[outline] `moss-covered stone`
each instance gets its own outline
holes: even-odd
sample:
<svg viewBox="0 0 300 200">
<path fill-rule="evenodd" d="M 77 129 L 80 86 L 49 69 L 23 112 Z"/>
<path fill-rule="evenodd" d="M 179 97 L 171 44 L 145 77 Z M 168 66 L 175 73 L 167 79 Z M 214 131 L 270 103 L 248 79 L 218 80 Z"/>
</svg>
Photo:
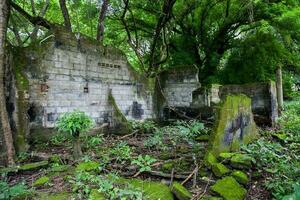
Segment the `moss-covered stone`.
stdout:
<svg viewBox="0 0 300 200">
<path fill-rule="evenodd" d="M 32 186 L 35 187 L 41 186 L 44 185 L 50 181 L 48 180 L 50 180 L 48 176 L 43 176 L 37 179 L 37 180 L 33 182 Z"/>
<path fill-rule="evenodd" d="M 20 166 L 18 170 L 23 171 L 31 170 L 35 170 L 40 168 L 45 167 L 48 165 L 48 161 L 42 161 L 38 162 L 25 164 L 21 166 Z"/>
<path fill-rule="evenodd" d="M 226 200 L 243 200 L 245 197 L 247 191 L 232 177 L 230 175 L 219 180 L 212 186 L 211 185 L 211 190 L 216 193 L 222 197 Z"/>
<path fill-rule="evenodd" d="M 209 140 L 210 136 L 208 135 L 201 135 L 197 137 L 196 138 L 195 140 L 199 142 L 205 142 Z"/>
<path fill-rule="evenodd" d="M 85 162 L 79 163 L 76 167 L 76 171 L 90 171 L 97 170 L 100 166 L 101 165 L 97 162 L 93 161 L 87 161 L 89 162 Z"/>
<path fill-rule="evenodd" d="M 192 194 L 183 186 L 179 183 L 178 182 L 174 182 L 171 186 L 171 190 L 174 195 L 180 200 L 190 200 L 192 198 Z"/>
<path fill-rule="evenodd" d="M 215 163 L 212 167 L 212 170 L 215 175 L 215 176 L 220 177 L 221 177 L 229 173 L 230 171 L 226 166 L 221 163 L 217 163 L 216 165 Z"/>
<path fill-rule="evenodd" d="M 104 195 L 102 193 L 95 189 L 92 189 L 91 191 L 88 199 L 91 200 L 106 200 Z"/>
<path fill-rule="evenodd" d="M 218 163 L 217 159 L 216 158 L 211 152 L 207 152 L 205 156 L 204 161 L 205 165 L 209 168 L 211 168 L 214 164 Z"/>
<path fill-rule="evenodd" d="M 69 200 L 73 199 L 72 196 L 72 194 L 67 192 L 54 193 L 44 192 L 39 192 L 36 197 L 32 198 L 35 200 Z"/>
<path fill-rule="evenodd" d="M 174 200 L 173 195 L 169 187 L 161 183 L 152 181 L 145 181 L 137 179 L 129 179 L 131 180 L 125 179 L 125 182 L 124 180 L 122 181 L 131 185 L 129 186 L 138 190 L 142 191 L 145 196 L 145 199 L 158 200 Z"/>
<path fill-rule="evenodd" d="M 253 158 L 247 155 L 243 154 L 236 154 L 230 159 L 230 163 L 232 167 L 240 169 L 246 168 L 250 168 L 252 164 Z"/>
<path fill-rule="evenodd" d="M 239 151 L 241 144 L 246 144 L 254 140 L 258 135 L 257 127 L 253 119 L 253 116 L 251 108 L 251 99 L 244 95 L 240 94 L 241 95 L 229 95 L 219 104 L 214 129 L 211 135 L 209 142 L 209 152 L 213 154 L 216 158 L 221 152 L 226 152 Z"/>
<path fill-rule="evenodd" d="M 108 101 L 111 106 L 113 107 L 114 111 L 113 115 L 113 119 L 115 122 L 116 123 L 114 133 L 122 135 L 123 134 L 127 134 L 132 132 L 132 129 L 128 121 L 125 116 L 119 108 L 116 102 L 114 97 L 113 96 L 111 91 L 109 91 L 108 97 Z"/>
<path fill-rule="evenodd" d="M 238 170 L 236 170 L 230 175 L 233 177 L 240 183 L 246 185 L 249 181 L 248 175 L 242 171 Z"/>
<path fill-rule="evenodd" d="M 218 160 L 222 161 L 227 160 L 229 160 L 233 155 L 234 157 L 235 153 L 223 152 L 225 153 L 220 153 L 218 157 Z"/>
</svg>

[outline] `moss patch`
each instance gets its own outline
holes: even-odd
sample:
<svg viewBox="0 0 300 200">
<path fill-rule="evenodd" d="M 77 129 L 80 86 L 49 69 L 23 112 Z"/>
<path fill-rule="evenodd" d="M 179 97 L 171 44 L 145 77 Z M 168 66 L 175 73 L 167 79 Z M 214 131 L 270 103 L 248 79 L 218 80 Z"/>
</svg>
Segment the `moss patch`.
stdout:
<svg viewBox="0 0 300 200">
<path fill-rule="evenodd" d="M 145 181 L 138 179 L 128 179 L 120 178 L 118 181 L 119 183 L 124 184 L 128 184 L 128 187 L 138 190 L 143 192 L 145 199 L 158 200 L 174 200 L 173 195 L 169 187 L 159 182 L 151 181 Z"/>
<path fill-rule="evenodd" d="M 49 180 L 49 177 L 45 176 L 43 176 L 39 178 L 31 185 L 34 187 L 36 187 L 44 185 L 49 182 L 50 178 Z"/>
<path fill-rule="evenodd" d="M 71 200 L 72 198 L 72 194 L 70 193 L 65 192 L 57 193 L 40 192 L 39 192 L 37 196 L 34 198 L 32 199 L 37 200 Z"/>
<path fill-rule="evenodd" d="M 112 106 L 114 110 L 113 119 L 116 123 L 114 133 L 119 134 L 127 134 L 132 132 L 131 126 L 130 125 L 128 121 L 122 112 L 119 108 L 116 102 L 114 97 L 113 96 L 111 91 L 109 91 L 108 97 L 108 101 L 111 106 Z"/>
<path fill-rule="evenodd" d="M 221 177 L 229 173 L 230 171 L 226 166 L 221 163 L 217 163 L 216 165 L 215 163 L 212 167 L 212 170 L 215 175 L 215 176 L 220 177 Z"/>
<path fill-rule="evenodd" d="M 90 195 L 89 196 L 89 200 L 106 200 L 104 195 L 97 190 L 96 189 L 92 189 Z"/>
<path fill-rule="evenodd" d="M 247 155 L 243 154 L 236 154 L 230 159 L 230 163 L 232 167 L 240 169 L 246 168 L 250 168 L 252 164 L 253 158 Z"/>
<path fill-rule="evenodd" d="M 179 183 L 178 182 L 174 182 L 171 186 L 171 190 L 174 194 L 179 200 L 190 200 L 192 198 L 192 194 L 183 186 Z"/>
<path fill-rule="evenodd" d="M 211 152 L 207 152 L 204 159 L 204 162 L 207 167 L 211 168 L 214 164 L 218 163 L 218 162 L 216 158 Z"/>
<path fill-rule="evenodd" d="M 89 162 L 85 162 L 79 163 L 76 167 L 76 171 L 90 171 L 97 170 L 100 166 L 101 165 L 97 162 L 93 161 L 87 161 Z"/>
<path fill-rule="evenodd" d="M 243 200 L 245 197 L 247 191 L 232 177 L 230 176 L 226 177 L 225 177 L 222 179 L 217 181 L 211 188 L 212 191 L 216 193 L 222 197 L 226 200 Z"/>
<path fill-rule="evenodd" d="M 249 182 L 249 178 L 248 178 L 247 174 L 239 170 L 234 171 L 231 175 L 233 177 L 240 183 L 245 185 Z"/>
<path fill-rule="evenodd" d="M 251 99 L 244 95 L 240 94 L 241 95 L 229 95 L 220 103 L 218 107 L 215 125 L 209 141 L 209 152 L 210 152 L 217 157 L 220 153 L 224 152 L 228 152 L 235 151 L 239 150 L 241 144 L 246 144 L 252 141 L 257 137 L 258 133 L 256 125 L 254 121 L 251 106 Z"/>
<path fill-rule="evenodd" d="M 48 165 L 48 161 L 41 161 L 39 162 L 31 163 L 23 165 L 19 167 L 19 170 L 24 171 L 30 170 L 34 170 L 44 167 Z"/>
</svg>

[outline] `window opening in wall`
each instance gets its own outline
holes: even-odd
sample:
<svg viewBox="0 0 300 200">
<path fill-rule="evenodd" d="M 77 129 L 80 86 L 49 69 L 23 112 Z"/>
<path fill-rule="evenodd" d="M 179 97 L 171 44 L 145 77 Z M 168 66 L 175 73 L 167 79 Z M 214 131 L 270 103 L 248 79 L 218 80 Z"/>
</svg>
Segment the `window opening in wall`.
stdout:
<svg viewBox="0 0 300 200">
<path fill-rule="evenodd" d="M 47 121 L 50 122 L 54 122 L 55 120 L 54 113 L 48 113 L 47 116 Z"/>
<path fill-rule="evenodd" d="M 84 88 L 84 93 L 89 93 L 89 89 L 88 84 L 87 82 Z"/>
</svg>

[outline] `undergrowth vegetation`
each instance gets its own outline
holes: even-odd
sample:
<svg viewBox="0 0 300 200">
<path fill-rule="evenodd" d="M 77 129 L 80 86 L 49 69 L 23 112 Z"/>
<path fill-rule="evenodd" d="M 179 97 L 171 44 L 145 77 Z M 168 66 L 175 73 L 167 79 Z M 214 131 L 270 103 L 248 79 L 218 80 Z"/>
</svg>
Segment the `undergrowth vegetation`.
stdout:
<svg viewBox="0 0 300 200">
<path fill-rule="evenodd" d="M 279 120 L 279 126 L 276 130 L 266 131 L 262 133 L 263 137 L 256 141 L 256 142 L 244 147 L 243 150 L 254 157 L 256 160 L 256 167 L 258 171 L 265 178 L 264 184 L 267 189 L 271 191 L 275 199 L 287 199 L 289 197 L 297 194 L 299 200 L 300 171 L 300 103 L 299 97 L 285 103 L 285 109 Z M 292 195 L 285 196 L 290 193 Z M 298 198 L 292 198 L 293 200 Z"/>
</svg>

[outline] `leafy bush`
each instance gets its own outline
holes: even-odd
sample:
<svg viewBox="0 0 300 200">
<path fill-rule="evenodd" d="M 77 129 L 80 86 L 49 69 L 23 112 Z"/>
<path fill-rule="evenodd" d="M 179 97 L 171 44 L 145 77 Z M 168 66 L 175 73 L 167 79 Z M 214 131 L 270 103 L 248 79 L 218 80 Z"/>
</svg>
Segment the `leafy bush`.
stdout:
<svg viewBox="0 0 300 200">
<path fill-rule="evenodd" d="M 142 192 L 135 189 L 132 189 L 129 185 L 125 184 L 120 184 L 119 177 L 114 174 L 110 174 L 107 176 L 97 175 L 87 172 L 82 171 L 77 173 L 75 177 L 70 177 L 69 181 L 73 186 L 73 192 L 76 192 L 78 199 L 87 199 L 93 189 L 95 189 L 99 192 L 105 196 L 105 199 L 115 200 L 116 199 L 125 199 L 138 200 L 142 200 L 143 198 Z"/>
<path fill-rule="evenodd" d="M 293 186 L 300 184 L 300 102 L 297 100 L 296 100 L 285 103 L 285 111 L 283 112 L 279 122 L 281 129 L 277 131 L 269 132 L 262 138 L 253 143 L 243 147 L 243 150 L 252 155 L 256 160 L 256 166 L 260 172 L 264 172 L 268 174 L 265 178 L 266 179 L 264 184 L 268 190 L 270 190 L 276 199 L 282 199 L 284 196 L 293 192 Z"/>
<path fill-rule="evenodd" d="M 138 121 L 129 121 L 130 125 L 131 126 L 133 130 L 137 130 L 144 134 L 153 133 L 155 130 L 157 126 L 154 121 L 148 120 L 142 122 Z"/>
<path fill-rule="evenodd" d="M 83 112 L 78 110 L 74 110 L 76 111 L 64 113 L 62 116 L 60 116 L 56 124 L 57 127 L 59 131 L 63 132 L 68 133 L 75 138 L 79 137 L 79 134 L 89 130 L 93 125 L 93 123 L 92 119 Z"/>
<path fill-rule="evenodd" d="M 135 159 L 130 163 L 133 164 L 134 164 L 138 166 L 139 167 L 139 171 L 140 173 L 142 172 L 151 171 L 151 166 L 155 161 L 156 163 L 156 159 L 155 159 L 148 155 L 145 155 L 144 157 L 141 155 L 139 155 L 137 159 Z"/>
<path fill-rule="evenodd" d="M 117 144 L 114 148 L 110 149 L 109 153 L 118 161 L 121 161 L 123 163 L 127 160 L 131 159 L 132 151 L 131 147 L 125 142 L 121 142 Z"/>
<path fill-rule="evenodd" d="M 75 159 L 78 159 L 82 154 L 80 142 L 79 137 L 81 135 L 79 134 L 89 130 L 93 125 L 93 123 L 92 119 L 83 112 L 79 111 L 80 110 L 76 110 L 72 112 L 65 113 L 61 116 L 59 118 L 56 124 L 57 127 L 59 131 L 67 133 L 72 136 L 73 140 L 73 155 Z"/>
<path fill-rule="evenodd" d="M 99 135 L 97 136 L 86 136 L 84 142 L 84 144 L 85 148 L 89 149 L 93 149 L 97 147 L 99 145 L 103 143 L 104 139 L 103 140 L 103 135 Z"/>
<path fill-rule="evenodd" d="M 11 187 L 12 186 L 9 186 L 7 182 L 4 182 L 0 181 L 0 200 L 8 200 L 17 197 L 21 197 L 21 195 L 24 199 L 27 197 L 24 197 L 31 194 L 31 192 L 24 183 L 19 183 Z"/>
<path fill-rule="evenodd" d="M 171 142 L 172 146 L 176 146 L 179 142 L 186 142 L 192 145 L 196 144 L 195 143 L 195 138 L 200 135 L 207 134 L 208 130 L 204 126 L 204 124 L 195 120 L 190 120 L 192 121 L 176 121 L 173 125 L 167 126 L 160 128 L 156 128 L 156 129 L 153 135 L 146 140 L 145 139 L 144 145 L 147 147 L 154 147 L 162 149 L 166 149 L 167 147 L 165 143 L 165 138 Z"/>
</svg>

